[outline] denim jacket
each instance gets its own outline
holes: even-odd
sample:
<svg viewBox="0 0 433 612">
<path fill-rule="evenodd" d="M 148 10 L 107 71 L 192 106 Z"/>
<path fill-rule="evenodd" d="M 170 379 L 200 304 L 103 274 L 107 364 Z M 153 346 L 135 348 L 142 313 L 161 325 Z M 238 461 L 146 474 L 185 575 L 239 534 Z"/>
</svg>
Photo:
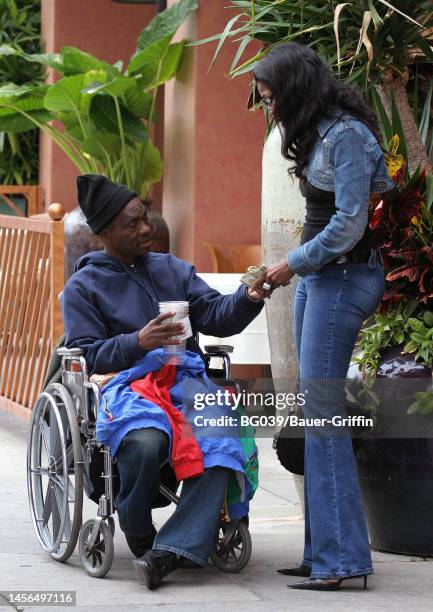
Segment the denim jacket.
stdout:
<svg viewBox="0 0 433 612">
<path fill-rule="evenodd" d="M 390 190 L 394 184 L 387 171 L 382 150 L 375 137 L 365 124 L 348 114 L 341 112 L 321 119 L 317 127 L 318 136 L 313 147 L 306 169 L 307 180 L 319 189 L 335 192 L 336 211 L 325 228 L 311 240 L 288 253 L 288 266 L 301 277 L 318 270 L 341 255 L 351 250 L 362 237 L 368 223 L 368 211 L 371 192 L 381 193 Z"/>
</svg>

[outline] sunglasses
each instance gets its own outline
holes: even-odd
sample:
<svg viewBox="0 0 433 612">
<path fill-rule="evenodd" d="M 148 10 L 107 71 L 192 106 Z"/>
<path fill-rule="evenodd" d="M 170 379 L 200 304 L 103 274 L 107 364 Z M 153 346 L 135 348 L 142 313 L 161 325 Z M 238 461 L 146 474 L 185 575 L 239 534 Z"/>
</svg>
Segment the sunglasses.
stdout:
<svg viewBox="0 0 433 612">
<path fill-rule="evenodd" d="M 260 103 L 264 105 L 264 106 L 268 108 L 272 105 L 274 100 L 273 96 L 268 96 L 270 97 L 262 98 L 261 97 Z"/>
<path fill-rule="evenodd" d="M 250 110 L 256 107 L 261 105 L 268 109 L 270 108 L 274 101 L 274 97 L 272 96 L 266 97 L 262 97 L 256 87 L 250 94 L 247 105 L 247 109 Z"/>
</svg>

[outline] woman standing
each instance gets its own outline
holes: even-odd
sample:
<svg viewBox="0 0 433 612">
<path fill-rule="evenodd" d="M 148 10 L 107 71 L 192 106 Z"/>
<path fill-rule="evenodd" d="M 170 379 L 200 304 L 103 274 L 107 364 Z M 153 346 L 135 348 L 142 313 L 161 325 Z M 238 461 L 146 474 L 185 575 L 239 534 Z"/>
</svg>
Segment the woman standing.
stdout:
<svg viewBox="0 0 433 612">
<path fill-rule="evenodd" d="M 287 585 L 293 588 L 321 590 L 336 590 L 344 579 L 363 576 L 373 573 L 371 556 L 349 428 L 336 427 L 333 417 L 346 417 L 344 384 L 357 335 L 363 323 L 377 308 L 384 290 L 384 275 L 382 262 L 370 236 L 368 217 L 370 193 L 387 191 L 393 184 L 387 172 L 379 141 L 376 117 L 355 89 L 337 80 L 312 49 L 296 43 L 287 43 L 276 47 L 255 66 L 256 96 L 274 118 L 282 134 L 282 155 L 295 163 L 290 172 L 300 179 L 300 190 L 306 199 L 306 218 L 299 247 L 289 252 L 287 258 L 271 266 L 255 285 L 270 291 L 287 284 L 296 273 L 299 277 L 294 308 L 295 332 L 302 390 L 306 401 L 303 411 L 305 419 L 322 419 L 320 426 L 305 428 L 305 538 L 304 557 L 301 565 L 279 571 L 287 575 L 310 577 L 305 581 Z"/>
</svg>

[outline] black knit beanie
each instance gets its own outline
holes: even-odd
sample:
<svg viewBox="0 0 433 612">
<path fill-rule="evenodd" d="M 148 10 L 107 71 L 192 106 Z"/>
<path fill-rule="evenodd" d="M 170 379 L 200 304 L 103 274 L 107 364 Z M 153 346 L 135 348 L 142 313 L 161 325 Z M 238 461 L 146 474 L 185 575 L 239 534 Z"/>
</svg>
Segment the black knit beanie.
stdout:
<svg viewBox="0 0 433 612">
<path fill-rule="evenodd" d="M 77 176 L 78 203 L 84 214 L 88 224 L 94 234 L 98 234 L 116 217 L 132 198 L 136 197 L 137 193 L 122 185 L 118 185 L 101 175 L 88 174 L 88 175 Z"/>
</svg>

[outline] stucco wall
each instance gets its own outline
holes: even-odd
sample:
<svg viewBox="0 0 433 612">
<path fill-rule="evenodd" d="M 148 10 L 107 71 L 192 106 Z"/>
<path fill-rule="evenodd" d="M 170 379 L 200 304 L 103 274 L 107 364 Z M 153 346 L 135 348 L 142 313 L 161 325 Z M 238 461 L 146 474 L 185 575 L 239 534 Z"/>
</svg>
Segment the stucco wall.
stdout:
<svg viewBox="0 0 433 612">
<path fill-rule="evenodd" d="M 194 263 L 199 271 L 210 271 L 210 258 L 203 242 L 260 243 L 260 225 L 261 159 L 263 143 L 264 123 L 262 114 L 246 111 L 251 76 L 247 75 L 231 80 L 226 77 L 236 50 L 233 44 L 226 45 L 210 71 L 208 70 L 214 53 L 216 42 L 208 45 L 189 48 L 180 78 L 166 86 L 165 113 L 165 163 L 163 212 L 174 232 L 173 248 L 176 254 Z M 222 30 L 234 12 L 226 9 L 224 0 L 201 2 L 200 9 L 179 34 L 196 40 L 205 38 Z"/>
</svg>

